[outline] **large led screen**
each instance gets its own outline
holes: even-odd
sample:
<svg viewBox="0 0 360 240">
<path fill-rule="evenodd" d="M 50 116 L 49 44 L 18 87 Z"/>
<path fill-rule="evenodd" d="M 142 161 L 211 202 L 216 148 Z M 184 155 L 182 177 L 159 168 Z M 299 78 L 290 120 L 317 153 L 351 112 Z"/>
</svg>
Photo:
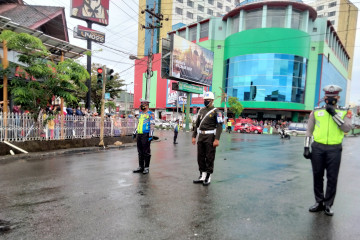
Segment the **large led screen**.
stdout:
<svg viewBox="0 0 360 240">
<path fill-rule="evenodd" d="M 172 70 L 170 74 L 170 78 L 191 83 L 208 86 L 212 84 L 213 69 L 213 65 L 214 53 L 211 51 L 176 35 L 172 35 L 173 39 L 172 58 Z"/>
</svg>

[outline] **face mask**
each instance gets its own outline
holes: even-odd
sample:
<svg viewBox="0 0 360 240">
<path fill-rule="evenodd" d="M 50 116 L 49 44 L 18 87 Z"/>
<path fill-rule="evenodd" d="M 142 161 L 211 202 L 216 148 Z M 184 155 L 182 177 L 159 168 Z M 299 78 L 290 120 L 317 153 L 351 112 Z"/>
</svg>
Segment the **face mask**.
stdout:
<svg viewBox="0 0 360 240">
<path fill-rule="evenodd" d="M 328 98 L 324 101 L 328 104 L 331 105 L 335 105 L 337 103 L 337 99 L 334 97 L 326 97 Z"/>
<path fill-rule="evenodd" d="M 140 108 L 141 110 L 145 110 L 147 108 L 143 105 L 141 105 Z"/>
<path fill-rule="evenodd" d="M 204 104 L 207 108 L 211 102 L 211 100 L 204 100 Z"/>
</svg>

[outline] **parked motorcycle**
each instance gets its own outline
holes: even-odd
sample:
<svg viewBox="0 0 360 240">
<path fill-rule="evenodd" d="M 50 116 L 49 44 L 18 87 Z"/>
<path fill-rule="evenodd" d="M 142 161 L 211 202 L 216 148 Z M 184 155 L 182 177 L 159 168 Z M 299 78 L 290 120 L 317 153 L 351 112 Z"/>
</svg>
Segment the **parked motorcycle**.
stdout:
<svg viewBox="0 0 360 240">
<path fill-rule="evenodd" d="M 281 129 L 279 133 L 281 138 L 284 139 L 290 139 L 290 135 L 289 134 L 285 132 L 285 129 Z"/>
</svg>

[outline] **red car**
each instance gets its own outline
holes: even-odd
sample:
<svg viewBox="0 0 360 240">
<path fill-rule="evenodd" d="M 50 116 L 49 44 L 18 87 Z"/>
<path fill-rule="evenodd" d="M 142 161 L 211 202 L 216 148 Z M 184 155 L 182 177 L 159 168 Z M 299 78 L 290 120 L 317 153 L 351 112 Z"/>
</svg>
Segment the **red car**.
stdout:
<svg viewBox="0 0 360 240">
<path fill-rule="evenodd" d="M 256 126 L 252 124 L 246 123 L 237 123 L 236 125 L 235 123 L 234 131 L 244 133 L 251 133 L 260 134 L 264 131 L 263 130 L 260 126 Z"/>
</svg>

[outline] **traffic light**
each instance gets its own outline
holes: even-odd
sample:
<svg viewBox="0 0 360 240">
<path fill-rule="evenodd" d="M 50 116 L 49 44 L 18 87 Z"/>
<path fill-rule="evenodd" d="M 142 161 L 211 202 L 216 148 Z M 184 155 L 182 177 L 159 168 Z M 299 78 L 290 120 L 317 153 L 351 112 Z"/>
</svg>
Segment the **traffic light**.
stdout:
<svg viewBox="0 0 360 240">
<path fill-rule="evenodd" d="M 113 80 L 114 76 L 112 75 L 114 72 L 114 70 L 112 69 L 107 68 L 106 71 L 106 80 L 109 81 Z"/>
<path fill-rule="evenodd" d="M 103 81 L 103 70 L 102 68 L 98 68 L 97 71 L 98 75 L 97 73 L 97 84 L 101 87 L 102 87 Z"/>
</svg>

